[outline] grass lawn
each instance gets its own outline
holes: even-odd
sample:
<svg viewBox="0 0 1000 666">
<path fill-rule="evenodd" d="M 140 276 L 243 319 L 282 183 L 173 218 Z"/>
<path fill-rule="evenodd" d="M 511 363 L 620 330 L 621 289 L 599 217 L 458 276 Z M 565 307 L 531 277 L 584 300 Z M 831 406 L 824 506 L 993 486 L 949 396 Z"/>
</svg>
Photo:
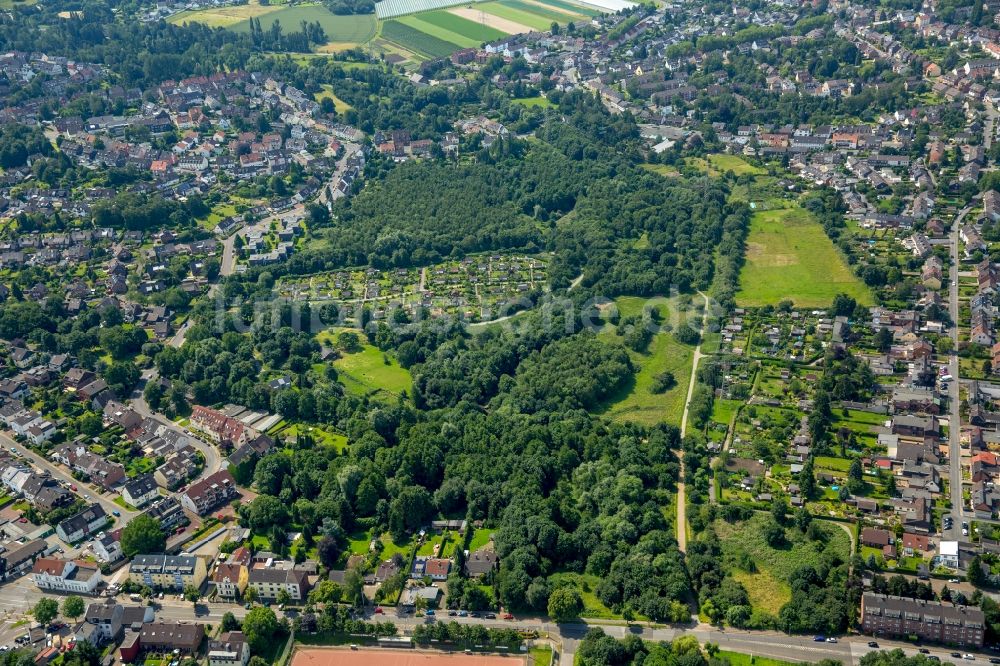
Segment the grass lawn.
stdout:
<svg viewBox="0 0 1000 666">
<path fill-rule="evenodd" d="M 828 551 L 836 554 L 845 561 L 850 557 L 850 537 L 839 526 L 826 522 L 816 522 L 827 535 L 825 542 L 812 542 L 794 527 L 786 528 L 786 545 L 776 549 L 769 546 L 763 537 L 764 527 L 771 519 L 769 514 L 757 513 L 749 520 L 733 524 L 720 520 L 714 522 L 727 561 L 735 561 L 740 552 L 746 552 L 756 564 L 756 572 L 736 572 L 736 576 L 747 588 L 754 606 L 774 612 L 790 598 L 789 579 L 794 571 L 803 565 L 817 565 L 821 562 L 823 552 Z"/>
<path fill-rule="evenodd" d="M 348 391 L 357 394 L 384 392 L 397 396 L 405 392 L 409 394 L 412 389 L 412 380 L 409 372 L 401 367 L 395 359 L 385 356 L 383 352 L 371 345 L 365 345 L 361 351 L 353 354 L 345 354 L 333 363 Z M 389 358 L 389 363 L 384 362 L 384 358 Z"/>
<path fill-rule="evenodd" d="M 733 578 L 745 587 L 753 607 L 774 615 L 777 615 L 780 610 L 791 598 L 791 588 L 786 582 L 779 580 L 766 569 L 753 573 L 742 571 L 733 572 Z"/>
<path fill-rule="evenodd" d="M 540 96 L 536 97 L 515 98 L 511 100 L 514 103 L 520 104 L 524 106 L 531 107 L 550 108 L 555 106 L 548 98 Z"/>
<path fill-rule="evenodd" d="M 732 171 L 738 176 L 747 174 L 756 176 L 763 175 L 767 173 L 764 169 L 750 164 L 742 157 L 734 155 L 717 153 L 709 155 L 708 161 L 712 168 L 721 173 Z"/>
<path fill-rule="evenodd" d="M 530 661 L 530 666 L 547 666 L 551 663 L 552 655 L 551 647 L 542 645 L 530 647 L 529 653 Z"/>
<path fill-rule="evenodd" d="M 405 560 L 409 555 L 410 551 L 414 544 L 413 537 L 401 543 L 396 543 L 388 533 L 379 538 L 384 547 L 381 556 L 382 561 L 389 559 L 397 553 L 401 554 Z"/>
<path fill-rule="evenodd" d="M 743 401 L 726 399 L 716 399 L 713 404 L 713 410 L 711 420 L 720 423 L 728 425 L 739 406 L 743 404 Z"/>
<path fill-rule="evenodd" d="M 316 93 L 315 96 L 316 101 L 318 102 L 325 98 L 329 98 L 333 101 L 336 113 L 340 114 L 352 108 L 351 106 L 335 95 L 332 91 L 332 86 L 329 84 L 321 84 L 322 91 Z"/>
<path fill-rule="evenodd" d="M 602 580 L 597 576 L 588 574 L 566 573 L 557 573 L 550 577 L 554 587 L 567 584 L 572 586 L 579 592 L 585 608 L 580 616 L 586 618 L 615 619 L 621 618 L 599 600 L 594 592 Z"/>
<path fill-rule="evenodd" d="M 644 163 L 639 166 L 651 172 L 666 177 L 678 177 L 680 174 L 676 167 L 670 165 Z"/>
<path fill-rule="evenodd" d="M 341 434 L 329 431 L 319 427 L 300 424 L 288 424 L 285 422 L 281 422 L 281 427 L 272 429 L 269 433 L 276 436 L 279 435 L 287 439 L 304 434 L 311 436 L 318 446 L 333 447 L 338 453 L 342 453 L 348 446 L 348 441 L 347 437 Z"/>
<path fill-rule="evenodd" d="M 630 421 L 651 425 L 662 421 L 679 425 L 682 417 L 685 398 L 690 377 L 693 354 L 693 348 L 677 342 L 670 333 L 662 332 L 655 335 L 644 354 L 628 349 L 630 356 L 639 369 L 632 380 L 602 407 L 601 412 L 615 420 Z M 657 395 L 651 391 L 655 376 L 667 370 L 673 374 L 676 382 L 673 388 Z M 609 330 L 599 334 L 610 340 L 620 339 L 613 331 Z"/>
<path fill-rule="evenodd" d="M 131 505 L 126 502 L 121 496 L 116 496 L 113 500 L 114 503 L 120 506 L 128 511 L 136 511 L 137 509 Z"/>
<path fill-rule="evenodd" d="M 348 549 L 351 554 L 360 555 L 364 555 L 368 553 L 371 540 L 370 534 L 366 531 L 362 531 L 358 532 L 352 533 L 348 536 L 349 545 Z"/>
<path fill-rule="evenodd" d="M 489 542 L 490 538 L 495 530 L 489 529 L 476 529 L 470 542 L 469 549 L 471 553 L 485 546 Z"/>
<path fill-rule="evenodd" d="M 790 299 L 799 307 L 828 307 L 837 293 L 845 293 L 853 297 L 861 304 L 869 305 L 873 302 L 871 293 L 854 275 L 821 226 L 810 213 L 797 206 L 790 208 L 755 212 L 752 216 L 745 263 L 740 276 L 740 289 L 735 299 L 740 306 L 762 306 Z"/>
<path fill-rule="evenodd" d="M 848 472 L 852 461 L 848 459 L 825 456 L 817 456 L 815 459 L 815 463 L 816 467 L 844 474 Z"/>
<path fill-rule="evenodd" d="M 754 655 L 748 655 L 724 650 L 717 652 L 717 659 L 728 661 L 731 666 L 789 666 L 798 662 L 791 662 Z"/>
</svg>

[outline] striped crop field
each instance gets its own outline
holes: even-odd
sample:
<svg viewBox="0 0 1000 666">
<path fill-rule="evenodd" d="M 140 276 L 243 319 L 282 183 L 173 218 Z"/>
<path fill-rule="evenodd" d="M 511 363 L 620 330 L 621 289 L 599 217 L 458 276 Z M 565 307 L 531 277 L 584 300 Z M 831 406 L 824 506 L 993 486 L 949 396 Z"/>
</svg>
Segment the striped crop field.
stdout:
<svg viewBox="0 0 1000 666">
<path fill-rule="evenodd" d="M 540 16 L 552 22 L 556 22 L 563 23 L 572 20 L 583 19 L 583 14 L 570 15 L 563 11 L 552 9 L 520 0 L 499 0 L 499 4 L 508 7 Z"/>
<path fill-rule="evenodd" d="M 580 14 L 589 17 L 598 16 L 601 12 L 594 8 L 576 4 L 562 0 L 534 0 L 538 3 L 555 8 L 565 10 L 566 12 Z"/>
<path fill-rule="evenodd" d="M 476 47 L 481 43 L 503 38 L 507 33 L 456 15 L 445 10 L 439 10 L 420 14 L 413 18 L 418 18 L 422 22 L 431 24 L 452 34 L 476 41 Z M 446 36 L 437 35 L 448 41 L 455 41 Z"/>
<path fill-rule="evenodd" d="M 383 38 L 400 46 L 409 51 L 428 58 L 438 58 L 445 57 L 462 47 L 452 42 L 446 41 L 403 23 L 398 20 L 390 20 L 383 23 L 381 34 Z"/>
<path fill-rule="evenodd" d="M 501 0 L 476 4 L 475 9 L 527 27 L 533 30 L 543 31 L 549 29 L 553 20 L 538 13 L 508 6 Z"/>
</svg>

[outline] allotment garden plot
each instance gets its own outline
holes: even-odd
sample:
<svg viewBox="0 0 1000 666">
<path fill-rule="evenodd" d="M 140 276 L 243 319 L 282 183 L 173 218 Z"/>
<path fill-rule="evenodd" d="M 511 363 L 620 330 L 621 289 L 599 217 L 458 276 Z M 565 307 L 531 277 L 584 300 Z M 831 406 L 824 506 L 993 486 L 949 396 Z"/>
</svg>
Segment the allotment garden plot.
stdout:
<svg viewBox="0 0 1000 666">
<path fill-rule="evenodd" d="M 337 271 L 283 281 L 278 286 L 279 296 L 297 302 L 307 300 L 316 305 L 334 304 L 345 320 L 356 319 L 364 308 L 368 308 L 377 320 L 401 312 L 412 318 L 419 308 L 432 317 L 459 316 L 474 322 L 489 321 L 522 309 L 533 295 L 547 288 L 547 264 L 540 258 L 519 254 L 492 254 L 475 256 L 422 268 L 379 269 L 373 268 Z"/>
</svg>

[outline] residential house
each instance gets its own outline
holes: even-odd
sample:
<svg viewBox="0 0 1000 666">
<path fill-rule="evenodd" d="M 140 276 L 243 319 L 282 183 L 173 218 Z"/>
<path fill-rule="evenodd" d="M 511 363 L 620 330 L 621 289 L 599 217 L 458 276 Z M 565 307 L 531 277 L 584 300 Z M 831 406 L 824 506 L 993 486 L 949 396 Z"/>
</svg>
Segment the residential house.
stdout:
<svg viewBox="0 0 1000 666">
<path fill-rule="evenodd" d="M 183 507 L 199 515 L 205 515 L 214 509 L 240 497 L 235 481 L 230 473 L 226 470 L 221 470 L 191 485 L 185 492 L 180 495 L 180 501 Z"/>
<path fill-rule="evenodd" d="M 129 504 L 135 507 L 140 508 L 151 502 L 159 497 L 159 493 L 158 486 L 152 474 L 142 474 L 126 482 L 123 486 L 121 492 L 122 499 Z"/>
<path fill-rule="evenodd" d="M 209 666 L 247 666 L 250 658 L 250 650 L 248 642 L 241 631 L 230 631 L 222 634 L 216 639 L 209 642 L 208 649 L 208 660 Z"/>
<path fill-rule="evenodd" d="M 170 589 L 182 591 L 188 586 L 200 590 L 207 576 L 205 561 L 199 557 L 186 555 L 147 554 L 149 555 L 137 555 L 131 560 L 128 579 L 138 584 L 160 589 Z"/>
<path fill-rule="evenodd" d="M 42 557 L 36 560 L 32 568 L 33 579 L 38 588 L 45 591 L 83 595 L 93 595 L 98 585 L 102 579 L 100 569 L 89 564 L 55 558 Z"/>
<path fill-rule="evenodd" d="M 65 543 L 76 543 L 85 539 L 101 530 L 109 520 L 101 504 L 94 503 L 83 510 L 59 523 L 56 527 L 56 533 Z"/>
</svg>

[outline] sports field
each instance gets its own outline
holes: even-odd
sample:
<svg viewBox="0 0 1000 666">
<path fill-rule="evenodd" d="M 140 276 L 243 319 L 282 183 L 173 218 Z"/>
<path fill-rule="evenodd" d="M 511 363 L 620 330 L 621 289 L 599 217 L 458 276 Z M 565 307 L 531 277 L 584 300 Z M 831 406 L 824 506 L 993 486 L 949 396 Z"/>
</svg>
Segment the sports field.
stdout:
<svg viewBox="0 0 1000 666">
<path fill-rule="evenodd" d="M 774 305 L 789 298 L 798 307 L 828 307 L 837 293 L 846 293 L 862 304 L 872 304 L 871 293 L 852 272 L 841 255 L 811 213 L 797 206 L 789 208 L 754 212 L 752 216 L 745 263 L 740 276 L 740 289 L 735 299 L 740 306 L 753 306 Z"/>
</svg>

